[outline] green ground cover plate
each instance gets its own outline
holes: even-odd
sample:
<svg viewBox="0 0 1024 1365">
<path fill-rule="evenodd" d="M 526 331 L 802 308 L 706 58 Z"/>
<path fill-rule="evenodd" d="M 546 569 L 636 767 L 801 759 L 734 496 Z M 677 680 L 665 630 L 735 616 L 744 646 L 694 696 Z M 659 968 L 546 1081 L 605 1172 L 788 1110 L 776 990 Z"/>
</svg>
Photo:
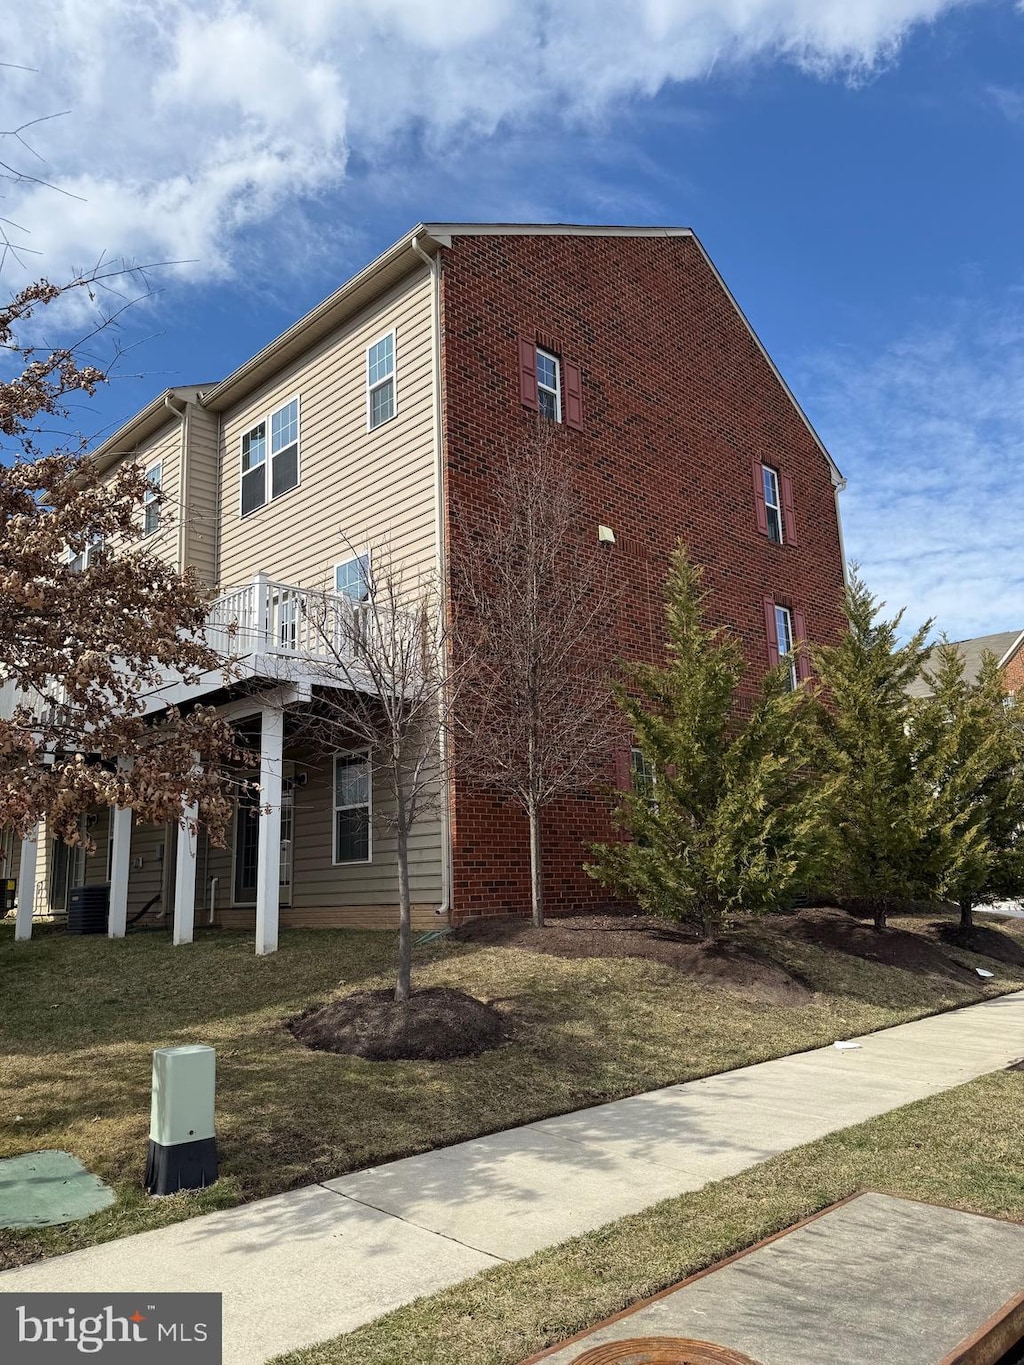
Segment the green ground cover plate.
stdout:
<svg viewBox="0 0 1024 1365">
<path fill-rule="evenodd" d="M 26 1228 L 63 1224 L 84 1218 L 109 1206 L 116 1199 L 113 1190 L 90 1172 L 73 1156 L 60 1150 L 45 1150 L 0 1161 L 0 1228 Z"/>
</svg>

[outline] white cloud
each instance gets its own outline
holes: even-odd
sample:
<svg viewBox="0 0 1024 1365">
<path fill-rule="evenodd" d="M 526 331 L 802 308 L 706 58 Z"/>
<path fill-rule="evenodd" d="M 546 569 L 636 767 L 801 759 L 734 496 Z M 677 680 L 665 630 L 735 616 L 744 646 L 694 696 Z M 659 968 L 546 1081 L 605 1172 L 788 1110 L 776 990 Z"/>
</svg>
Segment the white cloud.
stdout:
<svg viewBox="0 0 1024 1365">
<path fill-rule="evenodd" d="M 910 627 L 933 615 L 938 629 L 955 638 L 1024 627 L 1024 567 L 1018 550 L 1024 480 L 1024 308 L 1018 298 L 999 308 L 966 302 L 946 308 L 946 321 L 895 340 L 875 355 L 839 350 L 808 365 L 797 387 L 823 437 L 850 481 L 842 502 L 848 554 L 859 561 L 870 587 L 894 609 L 905 606 Z"/>
<path fill-rule="evenodd" d="M 56 199 L 52 191 L 28 184 L 9 186 L 0 213 L 25 227 L 29 244 L 53 275 L 106 253 L 144 260 L 191 258 L 196 278 L 231 275 L 247 232 L 267 230 L 269 251 L 281 249 L 271 227 L 283 207 L 339 190 L 351 151 L 381 161 L 412 128 L 431 154 L 449 153 L 461 143 L 546 116 L 585 126 L 630 98 L 755 60 L 787 60 L 817 75 L 861 76 L 888 61 L 912 26 L 931 20 L 965 0 L 641 0 L 629 6 L 612 0 L 409 0 L 53 0 L 7 7 L 3 60 L 38 69 L 39 76 L 7 69 L 0 91 L 0 129 L 13 129 L 32 116 L 68 109 L 70 115 L 35 128 L 32 143 L 47 160 L 41 167 L 7 138 L 0 154 L 81 197 Z"/>
</svg>

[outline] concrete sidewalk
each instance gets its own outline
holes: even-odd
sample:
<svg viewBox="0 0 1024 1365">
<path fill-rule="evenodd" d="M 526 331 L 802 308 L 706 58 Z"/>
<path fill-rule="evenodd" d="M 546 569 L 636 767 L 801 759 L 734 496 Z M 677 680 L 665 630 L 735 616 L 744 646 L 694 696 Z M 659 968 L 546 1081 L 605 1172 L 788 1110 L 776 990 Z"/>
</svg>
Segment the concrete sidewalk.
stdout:
<svg viewBox="0 0 1024 1365">
<path fill-rule="evenodd" d="M 220 1291 L 224 1294 L 225 1365 L 257 1365 L 279 1352 L 329 1338 L 508 1259 L 519 1258 L 675 1195 L 732 1174 L 788 1149 L 1005 1066 L 1024 1053 L 1024 991 L 863 1037 L 859 1050 L 819 1049 L 533 1124 L 186 1222 L 0 1274 L 0 1291 Z"/>
</svg>

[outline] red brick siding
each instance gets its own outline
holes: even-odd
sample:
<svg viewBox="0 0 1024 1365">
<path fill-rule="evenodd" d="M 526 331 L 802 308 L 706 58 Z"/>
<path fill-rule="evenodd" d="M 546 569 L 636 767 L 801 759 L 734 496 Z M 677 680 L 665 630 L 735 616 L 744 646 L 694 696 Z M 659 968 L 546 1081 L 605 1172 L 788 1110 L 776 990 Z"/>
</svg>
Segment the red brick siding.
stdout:
<svg viewBox="0 0 1024 1365">
<path fill-rule="evenodd" d="M 1021 700 L 1024 704 L 1024 646 L 1021 646 L 1003 669 L 1003 681 L 1005 689 L 1009 694 L 1021 693 Z"/>
<path fill-rule="evenodd" d="M 680 535 L 705 571 L 710 618 L 739 632 L 751 668 L 750 687 L 767 665 L 763 597 L 801 610 L 814 642 L 835 642 L 841 631 L 842 564 L 829 466 L 691 238 L 480 236 L 457 238 L 442 254 L 443 390 L 448 528 L 487 503 L 489 470 L 508 442 L 529 437 L 539 419 L 520 403 L 517 337 L 524 335 L 582 367 L 583 431 L 557 427 L 555 437 L 574 468 L 584 508 L 579 533 L 595 539 L 599 522 L 611 526 L 618 540 L 612 554 L 624 588 L 616 637 L 608 643 L 611 658 L 651 658 L 660 647 L 662 585 L 670 553 Z M 454 917 L 526 911 L 529 903 L 526 820 L 518 811 L 457 782 L 453 801 Z M 609 895 L 583 872 L 586 843 L 610 835 L 607 797 L 595 792 L 554 804 L 545 811 L 545 894 L 552 913 L 605 906 Z M 755 455 L 793 479 L 799 543 L 777 546 L 759 533 L 750 472 Z"/>
</svg>

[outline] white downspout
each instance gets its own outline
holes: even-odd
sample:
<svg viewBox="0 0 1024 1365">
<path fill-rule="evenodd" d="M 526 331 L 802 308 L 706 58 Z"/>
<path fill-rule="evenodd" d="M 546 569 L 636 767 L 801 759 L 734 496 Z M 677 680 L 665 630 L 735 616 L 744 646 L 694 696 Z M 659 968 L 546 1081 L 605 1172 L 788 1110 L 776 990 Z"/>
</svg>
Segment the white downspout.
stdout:
<svg viewBox="0 0 1024 1365">
<path fill-rule="evenodd" d="M 178 539 L 177 559 L 179 572 L 183 572 L 186 567 L 185 558 L 186 513 L 188 505 L 187 496 L 187 446 L 188 404 L 181 408 L 176 407 L 169 393 L 164 395 L 164 404 L 181 422 L 180 460 L 179 477 Z"/>
<path fill-rule="evenodd" d="M 846 479 L 833 483 L 833 489 L 843 575 L 844 588 L 849 588 L 849 567 L 847 559 L 839 498 L 839 494 L 844 491 L 847 485 Z"/>
<path fill-rule="evenodd" d="M 432 373 L 433 425 L 435 456 L 434 500 L 435 506 L 435 567 L 443 611 L 447 611 L 447 559 L 445 551 L 444 511 L 445 505 L 443 429 L 441 378 L 440 271 L 438 260 L 422 250 L 417 236 L 412 237 L 411 248 L 425 263 L 431 278 L 432 298 L 431 320 L 433 353 Z M 441 728 L 439 743 L 440 758 L 443 777 L 443 790 L 441 808 L 442 855 L 441 860 L 442 899 L 434 912 L 439 915 L 449 915 L 451 910 L 452 865 L 453 856 L 451 830 L 451 786 L 448 761 L 446 726 Z"/>
</svg>

